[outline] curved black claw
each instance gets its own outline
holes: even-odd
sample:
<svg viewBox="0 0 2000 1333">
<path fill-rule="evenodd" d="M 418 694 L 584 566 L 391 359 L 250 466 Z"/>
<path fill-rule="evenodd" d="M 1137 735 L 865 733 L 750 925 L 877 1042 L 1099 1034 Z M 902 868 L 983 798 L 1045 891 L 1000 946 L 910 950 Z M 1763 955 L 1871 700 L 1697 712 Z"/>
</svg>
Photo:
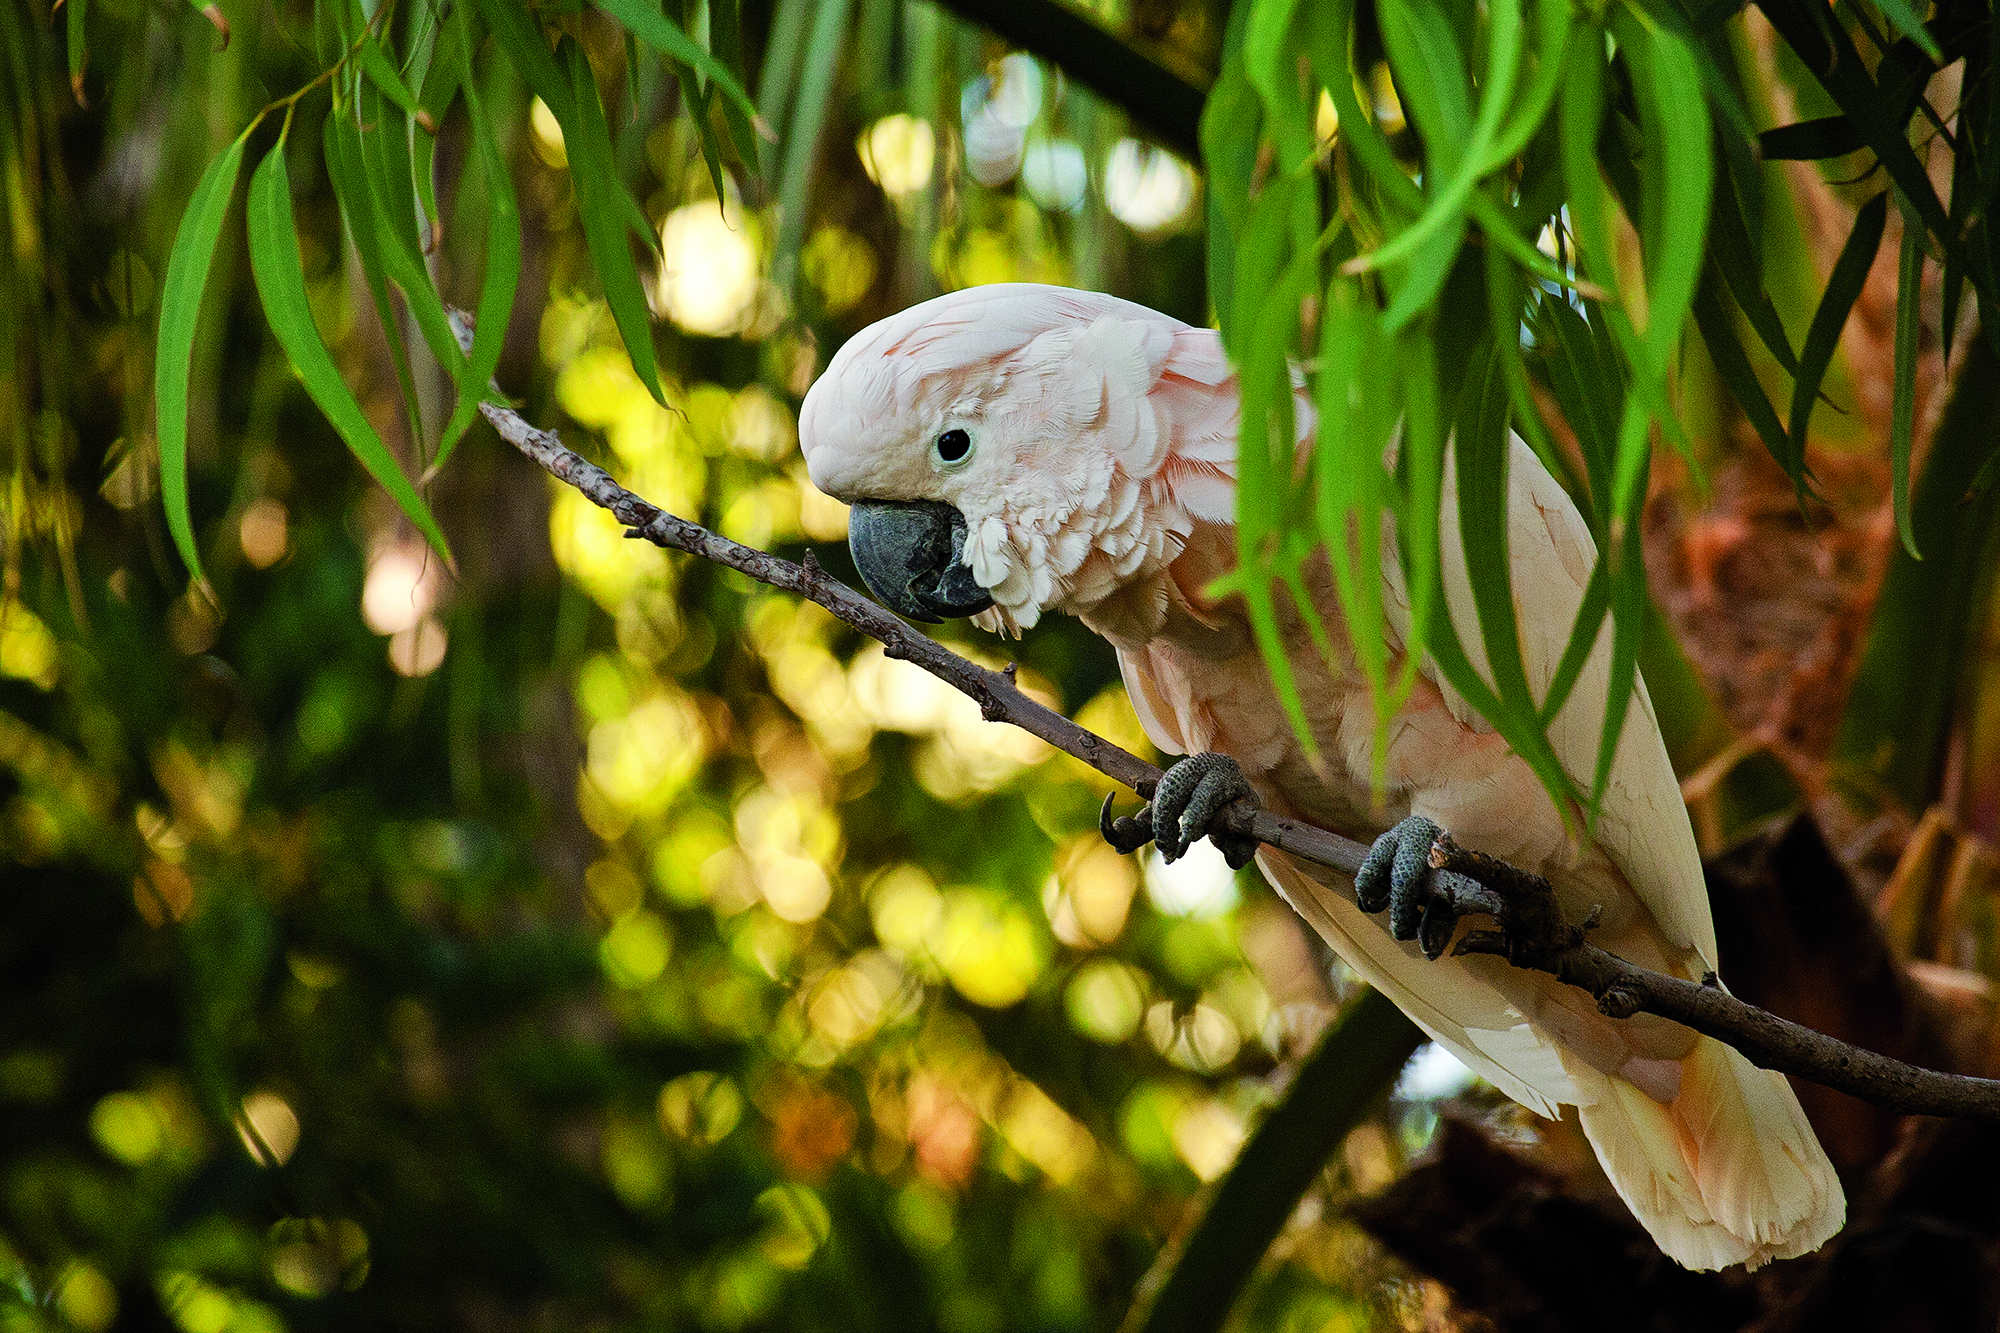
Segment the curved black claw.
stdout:
<svg viewBox="0 0 2000 1333">
<path fill-rule="evenodd" d="M 1419 816 L 1409 816 L 1376 839 L 1355 878 L 1357 906 L 1370 914 L 1388 909 L 1390 934 L 1397 940 L 1417 940 L 1426 956 L 1434 960 L 1444 953 L 1463 913 L 1464 890 L 1477 888 L 1476 883 L 1454 872 L 1431 870 L 1430 849 L 1443 830 L 1435 823 Z"/>
<path fill-rule="evenodd" d="M 1229 866 L 1234 870 L 1249 863 L 1260 845 L 1254 837 L 1232 833 L 1215 826 L 1216 816 L 1239 800 L 1257 801 L 1255 794 L 1234 759 L 1214 752 L 1185 757 L 1170 767 L 1158 784 L 1150 812 L 1154 838 L 1165 862 L 1175 862 L 1193 842 L 1205 835 L 1222 851 Z"/>
<path fill-rule="evenodd" d="M 1100 812 L 1100 832 L 1107 843 L 1120 854 L 1130 854 L 1154 839 L 1150 807 L 1144 807 L 1136 815 L 1113 817 L 1112 810 L 1115 797 L 1115 793 L 1106 796 Z"/>
</svg>

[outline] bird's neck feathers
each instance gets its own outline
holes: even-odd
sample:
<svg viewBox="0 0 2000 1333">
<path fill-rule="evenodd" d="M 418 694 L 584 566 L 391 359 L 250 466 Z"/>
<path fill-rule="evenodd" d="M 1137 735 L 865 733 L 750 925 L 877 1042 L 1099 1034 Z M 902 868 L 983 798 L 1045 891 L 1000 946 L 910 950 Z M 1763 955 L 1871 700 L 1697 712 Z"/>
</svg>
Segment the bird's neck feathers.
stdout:
<svg viewBox="0 0 2000 1333">
<path fill-rule="evenodd" d="M 984 511 L 965 505 L 970 528 L 964 558 L 996 601 L 979 623 L 995 632 L 1017 635 L 1052 610 L 1079 615 L 1115 642 L 1145 640 L 1183 610 L 1201 620 L 1196 584 L 1176 579 L 1174 568 L 1184 552 L 1202 529 L 1222 529 L 1225 549 L 1232 545 L 1238 391 L 1215 333 L 1152 320 L 1106 318 L 1061 337 L 1064 346 L 1040 348 L 1041 391 L 1010 404 L 1016 432 L 1013 472 Z"/>
</svg>

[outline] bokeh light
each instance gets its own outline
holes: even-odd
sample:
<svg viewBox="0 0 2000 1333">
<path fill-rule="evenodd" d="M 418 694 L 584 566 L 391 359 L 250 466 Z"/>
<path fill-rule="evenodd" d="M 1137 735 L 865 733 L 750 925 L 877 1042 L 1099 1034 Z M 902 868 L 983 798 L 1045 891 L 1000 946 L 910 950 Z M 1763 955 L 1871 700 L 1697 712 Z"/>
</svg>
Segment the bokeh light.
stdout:
<svg viewBox="0 0 2000 1333">
<path fill-rule="evenodd" d="M 1170 231 L 1191 219 L 1197 190 L 1196 179 L 1190 167 L 1170 152 L 1124 137 L 1114 145 L 1105 164 L 1103 185 L 1106 207 L 1117 219 L 1143 235 Z"/>
<path fill-rule="evenodd" d="M 877 120 L 863 132 L 857 143 L 857 151 L 868 176 L 893 198 L 900 199 L 925 188 L 930 182 L 934 160 L 934 133 L 928 122 L 904 113 L 894 113 Z"/>
<path fill-rule="evenodd" d="M 725 336 L 741 331 L 748 323 L 759 293 L 759 250 L 739 210 L 718 208 L 713 199 L 684 205 L 670 212 L 660 226 L 661 260 L 654 288 L 655 307 L 683 330 L 707 336 Z"/>
</svg>

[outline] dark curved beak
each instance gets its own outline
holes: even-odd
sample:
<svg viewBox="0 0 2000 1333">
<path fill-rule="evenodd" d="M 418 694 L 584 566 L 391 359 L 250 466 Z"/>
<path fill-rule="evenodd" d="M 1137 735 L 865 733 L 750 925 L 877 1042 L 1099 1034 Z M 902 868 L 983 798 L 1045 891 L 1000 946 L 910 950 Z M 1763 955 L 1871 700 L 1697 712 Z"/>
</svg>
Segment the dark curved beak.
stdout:
<svg viewBox="0 0 2000 1333">
<path fill-rule="evenodd" d="M 936 501 L 899 502 L 859 501 L 850 508 L 850 551 L 868 587 L 884 605 L 907 618 L 928 623 L 974 615 L 993 605 L 993 598 L 976 580 L 962 559 L 968 530 L 964 516 L 952 506 Z"/>
</svg>

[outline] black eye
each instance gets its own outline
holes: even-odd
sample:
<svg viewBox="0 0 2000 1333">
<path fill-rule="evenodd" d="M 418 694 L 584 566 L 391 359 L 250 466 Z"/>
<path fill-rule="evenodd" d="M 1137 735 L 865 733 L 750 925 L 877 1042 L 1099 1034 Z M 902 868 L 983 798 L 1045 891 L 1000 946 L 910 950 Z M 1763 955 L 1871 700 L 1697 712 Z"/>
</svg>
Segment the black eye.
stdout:
<svg viewBox="0 0 2000 1333">
<path fill-rule="evenodd" d="M 955 463 L 965 458 L 971 450 L 971 441 L 967 431 L 960 428 L 953 428 L 940 435 L 936 443 L 937 453 L 941 460 L 947 463 Z"/>
</svg>

